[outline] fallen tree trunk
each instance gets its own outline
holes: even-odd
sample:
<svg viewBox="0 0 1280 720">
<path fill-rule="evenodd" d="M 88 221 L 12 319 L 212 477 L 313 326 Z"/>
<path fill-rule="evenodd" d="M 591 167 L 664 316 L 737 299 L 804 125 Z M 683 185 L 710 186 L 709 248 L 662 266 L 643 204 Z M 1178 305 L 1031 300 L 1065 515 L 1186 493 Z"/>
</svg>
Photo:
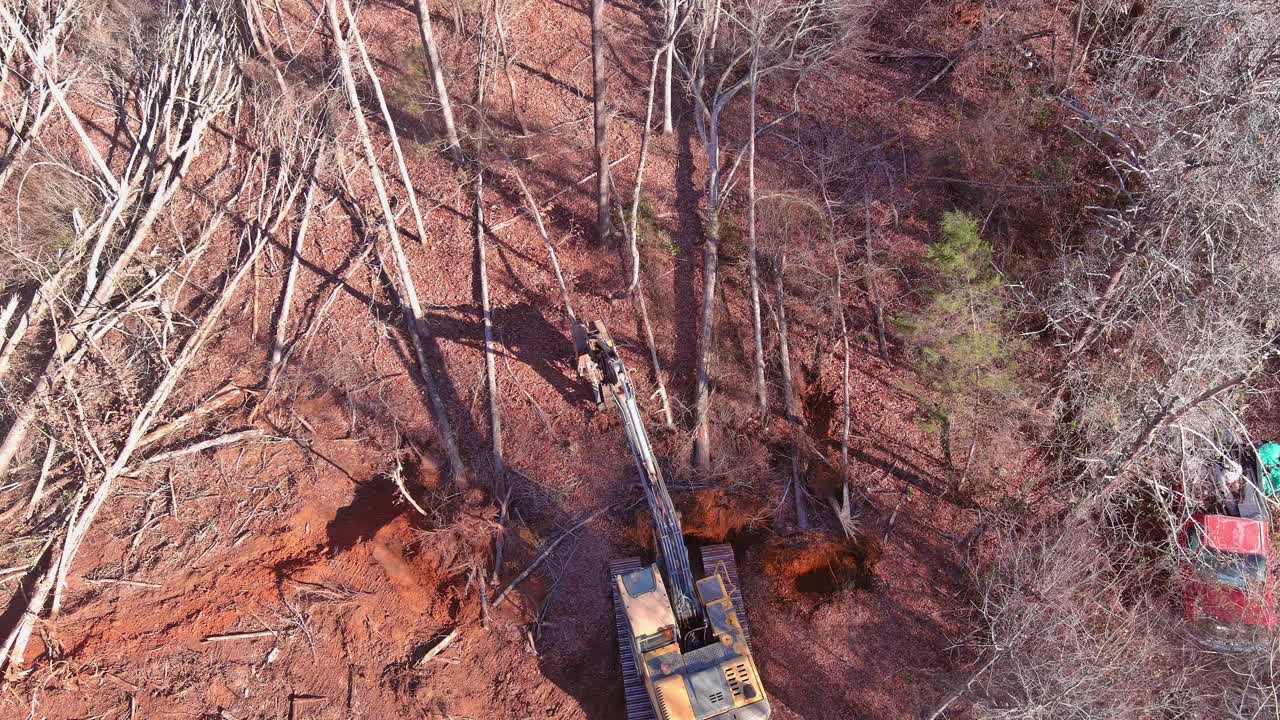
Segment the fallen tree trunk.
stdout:
<svg viewBox="0 0 1280 720">
<path fill-rule="evenodd" d="M 364 115 L 353 73 L 347 40 L 342 31 L 335 0 L 325 0 L 328 21 L 336 46 L 345 91 L 381 210 L 396 269 L 402 308 L 406 316 L 407 331 L 414 349 L 419 371 L 450 466 L 450 472 L 456 483 L 467 484 L 466 470 L 460 455 L 449 418 L 428 360 L 425 317 L 400 239 L 399 232 L 381 171 L 378 166 L 369 128 Z"/>
<path fill-rule="evenodd" d="M 487 269 L 487 245 L 484 224 L 483 181 L 483 169 L 478 164 L 475 169 L 474 194 L 474 230 L 476 246 L 479 288 L 483 320 L 485 352 L 486 377 L 490 418 L 491 439 L 495 477 L 493 484 L 496 496 L 499 492 L 505 471 L 501 417 L 495 361 L 494 333 Z"/>
<path fill-rule="evenodd" d="M 310 172 L 303 200 L 302 212 L 290 251 L 289 258 L 279 311 L 276 322 L 266 385 L 268 392 L 274 385 L 279 373 L 283 368 L 285 357 L 285 336 L 291 311 L 292 298 L 296 284 L 299 262 L 309 223 L 316 185 L 316 168 L 313 164 Z"/>
<path fill-rule="evenodd" d="M 570 293 L 559 262 L 558 255 L 546 229 L 540 209 L 532 195 L 520 172 L 507 158 L 512 168 L 514 176 L 521 191 L 527 207 L 547 250 L 549 258 L 568 317 L 572 321 L 576 319 L 576 315 L 572 305 Z"/>
</svg>

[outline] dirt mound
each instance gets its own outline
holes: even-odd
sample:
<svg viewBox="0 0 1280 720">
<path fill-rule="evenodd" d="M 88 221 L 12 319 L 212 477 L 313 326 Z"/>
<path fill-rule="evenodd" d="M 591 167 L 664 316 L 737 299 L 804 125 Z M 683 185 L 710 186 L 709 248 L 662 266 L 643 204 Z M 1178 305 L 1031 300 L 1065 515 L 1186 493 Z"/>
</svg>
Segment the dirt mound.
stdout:
<svg viewBox="0 0 1280 720">
<path fill-rule="evenodd" d="M 779 584 L 782 593 L 794 597 L 835 593 L 848 589 L 870 590 L 873 586 L 876 568 L 882 552 L 880 542 L 869 536 L 857 538 L 853 540 L 823 532 L 810 532 L 803 535 L 773 540 L 766 545 L 763 564 L 765 573 Z"/>
<path fill-rule="evenodd" d="M 765 523 L 762 502 L 742 494 L 730 493 L 719 487 L 710 487 L 676 495 L 673 499 L 679 512 L 685 537 L 693 542 L 709 544 L 727 542 L 750 530 L 762 527 Z M 624 530 L 625 539 L 649 553 L 654 549 L 652 521 L 647 506 L 640 506 Z"/>
</svg>

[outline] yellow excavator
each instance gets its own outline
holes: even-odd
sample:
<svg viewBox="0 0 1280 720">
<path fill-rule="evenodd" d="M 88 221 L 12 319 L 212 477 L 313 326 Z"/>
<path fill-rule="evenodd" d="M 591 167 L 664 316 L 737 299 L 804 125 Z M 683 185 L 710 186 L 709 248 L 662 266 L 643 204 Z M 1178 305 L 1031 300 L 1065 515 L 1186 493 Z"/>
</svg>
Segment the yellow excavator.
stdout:
<svg viewBox="0 0 1280 720">
<path fill-rule="evenodd" d="M 611 403 L 619 414 L 653 518 L 657 563 L 645 565 L 637 557 L 611 561 L 609 571 L 626 704 L 626 720 L 767 720 L 772 712 L 749 646 L 749 635 L 732 547 L 724 543 L 700 548 L 700 579 L 696 580 L 679 518 L 670 497 L 644 427 L 629 375 L 603 324 L 597 321 L 587 325 L 575 321 L 572 328 L 579 377 L 589 380 L 598 411 Z"/>
</svg>

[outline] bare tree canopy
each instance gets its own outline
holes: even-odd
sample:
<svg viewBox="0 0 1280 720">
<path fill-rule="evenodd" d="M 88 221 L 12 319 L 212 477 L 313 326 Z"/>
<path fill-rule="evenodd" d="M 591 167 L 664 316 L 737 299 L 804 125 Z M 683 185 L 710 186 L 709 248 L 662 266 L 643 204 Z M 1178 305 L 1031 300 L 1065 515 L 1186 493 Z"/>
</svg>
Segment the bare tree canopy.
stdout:
<svg viewBox="0 0 1280 720">
<path fill-rule="evenodd" d="M 1110 169 L 1109 188 L 1117 200 L 1114 208 L 1096 208 L 1097 226 L 1081 244 L 1060 248 L 1058 266 L 1040 282 L 1043 312 L 1061 340 L 1064 356 L 1057 392 L 1078 419 L 1086 476 L 1102 480 L 1089 491 L 1088 509 L 1107 499 L 1137 474 L 1158 478 L 1176 472 L 1186 446 L 1194 456 L 1211 457 L 1216 451 L 1197 438 L 1219 437 L 1225 428 L 1239 432 L 1244 393 L 1275 352 L 1280 265 L 1274 241 L 1280 231 L 1280 143 L 1280 107 L 1274 100 L 1280 69 L 1280 19 L 1247 2 L 1184 3 L 1171 0 L 1150 3 L 1145 13 L 1129 23 L 1113 4 L 1089 5 L 1100 25 L 1117 28 L 1118 37 L 1091 57 L 1100 75 L 1094 98 L 1062 101 L 1078 121 L 1078 132 L 1105 156 Z"/>
<path fill-rule="evenodd" d="M 694 462 L 701 473 L 709 472 L 711 461 L 709 417 L 711 398 L 711 365 L 714 351 L 721 212 L 743 158 L 755 144 L 743 141 L 736 153 L 729 154 L 722 132 L 723 115 L 738 96 L 768 76 L 792 73 L 797 87 L 803 75 L 836 53 L 859 26 L 862 7 L 856 3 L 815 1 L 716 2 L 690 2 L 686 7 L 688 17 L 684 27 L 686 51 L 675 56 L 694 105 L 693 120 L 704 150 L 707 170 L 703 243 L 703 290 L 699 326 L 694 417 Z"/>
</svg>

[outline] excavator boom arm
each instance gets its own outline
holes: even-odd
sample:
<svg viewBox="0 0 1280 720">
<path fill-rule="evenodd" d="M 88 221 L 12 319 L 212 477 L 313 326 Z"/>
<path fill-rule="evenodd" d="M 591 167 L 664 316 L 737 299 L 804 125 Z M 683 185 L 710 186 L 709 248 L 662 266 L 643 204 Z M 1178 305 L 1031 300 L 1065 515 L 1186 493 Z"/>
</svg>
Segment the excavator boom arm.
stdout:
<svg viewBox="0 0 1280 720">
<path fill-rule="evenodd" d="M 694 579 L 679 517 L 669 494 L 647 434 L 629 375 L 615 346 L 601 322 L 595 321 L 589 326 L 576 322 L 573 327 L 573 337 L 578 359 L 578 374 L 591 383 L 598 409 L 611 402 L 619 414 L 653 519 L 659 564 L 672 592 L 672 605 L 682 632 L 703 625 L 700 606 L 696 600 Z"/>
</svg>

